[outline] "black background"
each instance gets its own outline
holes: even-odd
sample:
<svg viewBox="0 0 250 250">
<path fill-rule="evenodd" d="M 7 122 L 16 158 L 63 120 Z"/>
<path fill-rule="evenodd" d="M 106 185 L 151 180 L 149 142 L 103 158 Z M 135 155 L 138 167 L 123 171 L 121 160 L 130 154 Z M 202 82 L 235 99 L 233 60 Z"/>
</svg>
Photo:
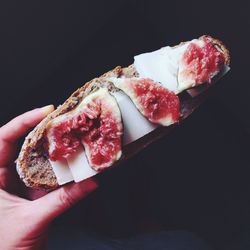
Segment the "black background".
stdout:
<svg viewBox="0 0 250 250">
<path fill-rule="evenodd" d="M 2 1 L 0 5 L 0 49 L 0 91 L 1 123 L 3 124 L 11 118 L 27 110 L 52 103 L 58 105 L 83 83 L 103 73 L 117 65 L 125 66 L 133 63 L 133 56 L 142 52 L 154 50 L 165 45 L 174 45 L 182 41 L 189 40 L 204 34 L 209 34 L 222 40 L 230 49 L 232 61 L 231 70 L 221 81 L 212 97 L 183 124 L 176 128 L 170 136 L 162 139 L 120 167 L 104 174 L 102 184 L 99 190 L 55 221 L 54 228 L 63 230 L 60 237 L 69 230 L 75 230 L 79 232 L 85 228 L 113 237 L 123 237 L 154 229 L 184 229 L 196 232 L 219 249 L 240 249 L 239 244 L 247 245 L 250 238 L 250 181 L 249 159 L 250 107 L 249 53 L 250 39 L 250 5 L 248 1 L 158 1 L 66 1 Z M 64 237 L 62 245 L 70 240 Z"/>
</svg>

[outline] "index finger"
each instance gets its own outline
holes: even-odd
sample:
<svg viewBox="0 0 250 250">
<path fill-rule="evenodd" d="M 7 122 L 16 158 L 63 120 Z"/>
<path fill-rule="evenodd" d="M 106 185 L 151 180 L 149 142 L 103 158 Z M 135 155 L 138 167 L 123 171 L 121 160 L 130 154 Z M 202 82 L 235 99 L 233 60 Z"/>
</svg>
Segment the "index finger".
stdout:
<svg viewBox="0 0 250 250">
<path fill-rule="evenodd" d="M 40 122 L 44 117 L 54 110 L 54 106 L 53 105 L 49 105 L 42 108 L 35 109 L 18 116 L 0 128 L 0 141 L 8 143 L 14 143 L 21 137 L 26 134 L 29 130 L 30 129 Z"/>
<path fill-rule="evenodd" d="M 46 107 L 29 111 L 15 118 L 0 128 L 0 168 L 5 168 L 8 163 L 14 159 L 11 158 L 13 158 L 15 151 L 15 144 L 18 139 L 23 136 L 27 133 L 29 129 L 36 125 L 47 115 L 52 111 L 54 110 L 54 109 L 53 105 L 48 105 Z"/>
</svg>

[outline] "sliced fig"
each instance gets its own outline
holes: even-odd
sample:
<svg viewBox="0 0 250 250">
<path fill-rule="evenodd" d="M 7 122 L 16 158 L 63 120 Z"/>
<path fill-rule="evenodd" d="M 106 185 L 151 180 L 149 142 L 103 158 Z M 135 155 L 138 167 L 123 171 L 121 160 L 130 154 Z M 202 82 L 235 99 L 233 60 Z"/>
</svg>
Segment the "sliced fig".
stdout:
<svg viewBox="0 0 250 250">
<path fill-rule="evenodd" d="M 211 79 L 220 72 L 224 64 L 225 60 L 223 53 L 206 37 L 202 37 L 204 38 L 198 40 L 194 40 L 190 42 L 183 54 L 180 61 L 178 75 L 178 92 L 182 91 L 189 88 L 194 87 L 203 83 L 211 83 Z"/>
<path fill-rule="evenodd" d="M 47 142 L 49 157 L 52 160 L 58 160 L 62 158 L 66 158 L 73 153 L 76 152 L 80 145 L 83 144 L 87 158 L 91 167 L 98 171 L 110 166 L 121 157 L 121 139 L 123 130 L 121 116 L 119 108 L 114 97 L 110 94 L 106 88 L 100 88 L 100 89 L 89 95 L 72 111 L 53 119 L 48 125 L 47 130 Z"/>
<path fill-rule="evenodd" d="M 159 83 L 155 82 L 148 78 L 112 78 L 110 79 L 116 87 L 120 89 L 128 95 L 131 99 L 139 111 L 150 121 L 164 126 L 168 126 L 178 121 L 180 116 L 180 104 L 178 96 L 172 92 L 165 88 Z"/>
<path fill-rule="evenodd" d="M 102 88 L 93 94 L 86 97 L 80 105 L 81 109 L 81 105 L 85 111 L 89 116 L 94 115 L 93 125 L 90 130 L 83 134 L 82 140 L 81 140 L 85 148 L 87 157 L 91 166 L 96 170 L 100 170 L 106 168 L 110 166 L 121 157 L 121 140 L 123 132 L 123 128 L 122 124 L 121 115 L 118 105 L 114 97 L 110 94 L 106 88 Z M 99 106 L 99 114 L 96 120 L 95 118 L 95 111 L 93 115 L 91 110 L 96 110 L 94 108 Z"/>
</svg>

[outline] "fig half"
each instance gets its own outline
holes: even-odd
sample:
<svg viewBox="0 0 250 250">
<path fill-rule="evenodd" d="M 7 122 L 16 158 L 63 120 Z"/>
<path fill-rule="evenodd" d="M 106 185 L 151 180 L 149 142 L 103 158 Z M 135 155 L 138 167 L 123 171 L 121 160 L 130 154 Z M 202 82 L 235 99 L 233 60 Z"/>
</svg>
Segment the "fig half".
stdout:
<svg viewBox="0 0 250 250">
<path fill-rule="evenodd" d="M 54 119 L 48 124 L 46 132 L 47 138 L 47 146 L 50 159 L 55 161 L 64 158 L 66 158 L 73 153 L 82 145 L 84 146 L 86 155 L 89 163 L 92 168 L 99 171 L 110 166 L 121 157 L 121 141 L 123 129 L 120 111 L 115 99 L 108 91 L 107 88 L 100 88 L 100 89 L 90 94 L 73 110 Z"/>
<path fill-rule="evenodd" d="M 180 61 L 178 75 L 178 93 L 184 90 L 189 88 L 194 87 L 203 83 L 211 83 L 212 78 L 220 72 L 224 64 L 225 60 L 223 53 L 206 37 L 204 37 L 201 39 L 192 41 L 187 47 L 182 56 Z"/>
<path fill-rule="evenodd" d="M 128 95 L 142 115 L 144 115 L 147 119 L 153 123 L 159 124 L 164 126 L 168 126 L 178 121 L 180 116 L 180 102 L 178 96 L 174 92 L 170 91 L 164 87 L 159 83 L 152 80 L 148 78 L 111 78 L 110 81 L 112 81 L 115 86 L 120 89 Z"/>
</svg>

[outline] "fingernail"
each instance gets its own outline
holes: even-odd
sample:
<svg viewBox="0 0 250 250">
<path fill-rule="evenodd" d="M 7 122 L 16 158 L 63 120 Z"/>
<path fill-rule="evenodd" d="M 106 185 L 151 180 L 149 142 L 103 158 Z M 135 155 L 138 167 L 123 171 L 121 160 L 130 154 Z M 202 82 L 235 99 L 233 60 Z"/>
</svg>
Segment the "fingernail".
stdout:
<svg viewBox="0 0 250 250">
<path fill-rule="evenodd" d="M 41 110 L 42 114 L 45 116 L 46 116 L 53 111 L 54 111 L 54 105 L 48 105 L 41 108 Z"/>
</svg>

